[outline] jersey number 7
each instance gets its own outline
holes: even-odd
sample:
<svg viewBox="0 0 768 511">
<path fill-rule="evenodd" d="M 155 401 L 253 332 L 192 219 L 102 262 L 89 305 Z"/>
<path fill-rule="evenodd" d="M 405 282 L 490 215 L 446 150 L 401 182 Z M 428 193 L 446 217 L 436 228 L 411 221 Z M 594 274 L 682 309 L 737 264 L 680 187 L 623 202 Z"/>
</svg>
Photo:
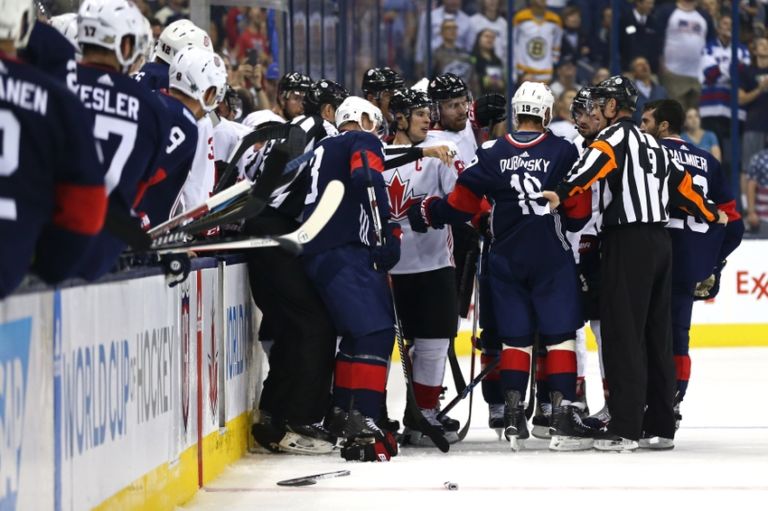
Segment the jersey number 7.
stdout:
<svg viewBox="0 0 768 511">
<path fill-rule="evenodd" d="M 105 184 L 109 195 L 118 185 L 125 165 L 134 147 L 137 133 L 137 124 L 135 123 L 103 115 L 98 114 L 95 116 L 94 131 L 94 135 L 97 140 L 108 141 L 112 134 L 119 136 L 120 141 L 112 157 L 109 161 L 103 151 L 99 151 L 103 164 L 109 163 L 108 169 L 105 178 Z"/>
</svg>

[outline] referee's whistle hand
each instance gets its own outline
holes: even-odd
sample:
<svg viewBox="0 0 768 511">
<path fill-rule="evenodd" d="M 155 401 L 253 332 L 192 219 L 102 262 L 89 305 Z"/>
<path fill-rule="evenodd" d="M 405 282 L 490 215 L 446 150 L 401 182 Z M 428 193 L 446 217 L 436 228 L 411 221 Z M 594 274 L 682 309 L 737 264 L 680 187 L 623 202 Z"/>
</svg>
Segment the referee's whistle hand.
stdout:
<svg viewBox="0 0 768 511">
<path fill-rule="evenodd" d="M 542 191 L 542 195 L 549 203 L 550 210 L 554 210 L 560 205 L 560 200 L 557 194 L 553 191 Z"/>
<path fill-rule="evenodd" d="M 728 217 L 726 213 L 722 211 L 720 211 L 719 210 L 717 223 L 719 224 L 726 225 L 728 224 Z"/>
</svg>

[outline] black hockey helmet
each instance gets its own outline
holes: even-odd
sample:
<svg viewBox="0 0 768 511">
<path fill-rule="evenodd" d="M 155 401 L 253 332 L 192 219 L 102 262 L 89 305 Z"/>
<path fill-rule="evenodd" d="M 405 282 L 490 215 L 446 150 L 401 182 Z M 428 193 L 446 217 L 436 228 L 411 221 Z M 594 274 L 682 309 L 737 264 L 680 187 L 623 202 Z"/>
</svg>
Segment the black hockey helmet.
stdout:
<svg viewBox="0 0 768 511">
<path fill-rule="evenodd" d="M 638 90 L 630 79 L 619 75 L 615 75 L 601 82 L 592 90 L 591 95 L 593 99 L 601 100 L 614 99 L 617 101 L 618 107 L 632 111 L 635 110 L 638 94 Z"/>
<path fill-rule="evenodd" d="M 330 104 L 336 109 L 349 95 L 349 91 L 341 85 L 331 80 L 326 79 L 322 79 L 313 83 L 305 95 L 303 103 L 304 107 L 304 113 L 308 115 L 319 115 L 323 104 Z"/>
<path fill-rule="evenodd" d="M 391 113 L 401 113 L 408 117 L 411 111 L 419 108 L 430 107 L 432 103 L 428 95 L 424 92 L 408 88 L 400 88 L 393 92 L 389 107 Z"/>
<path fill-rule="evenodd" d="M 363 76 L 361 89 L 365 95 L 370 94 L 375 95 L 384 91 L 393 90 L 403 87 L 404 81 L 402 77 L 395 71 L 389 67 L 382 67 L 380 68 L 371 68 L 366 71 Z"/>
<path fill-rule="evenodd" d="M 304 93 L 308 92 L 312 84 L 312 79 L 307 75 L 297 72 L 291 72 L 282 76 L 277 85 L 277 94 L 280 95 L 286 92 L 295 91 Z"/>
<path fill-rule="evenodd" d="M 593 94 L 594 87 L 582 87 L 577 93 L 572 102 L 570 109 L 571 118 L 575 118 L 577 110 L 584 110 L 588 111 L 591 110 Z"/>
<path fill-rule="evenodd" d="M 429 97 L 432 101 L 440 101 L 464 96 L 469 97 L 469 92 L 468 87 L 460 77 L 452 73 L 445 73 L 436 77 L 430 81 L 427 89 Z"/>
<path fill-rule="evenodd" d="M 235 119 L 239 119 L 243 114 L 243 103 L 241 98 L 235 89 L 229 85 L 225 85 L 225 93 L 223 103 L 225 103 L 228 108 L 233 115 Z"/>
</svg>

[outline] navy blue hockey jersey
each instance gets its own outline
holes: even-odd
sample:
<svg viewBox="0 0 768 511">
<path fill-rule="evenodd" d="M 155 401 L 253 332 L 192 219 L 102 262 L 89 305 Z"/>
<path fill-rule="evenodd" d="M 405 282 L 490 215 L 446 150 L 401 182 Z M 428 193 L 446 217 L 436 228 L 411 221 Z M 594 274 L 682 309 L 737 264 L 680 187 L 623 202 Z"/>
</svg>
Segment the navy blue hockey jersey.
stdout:
<svg viewBox="0 0 768 511">
<path fill-rule="evenodd" d="M 98 160 L 93 136 L 84 108 L 65 86 L 39 70 L 15 60 L 2 57 L 0 67 L 0 240 L 0 299 L 15 289 L 31 266 L 47 282 L 54 283 L 72 275 L 85 252 L 89 249 L 103 225 L 106 206 L 103 169 Z"/>
<path fill-rule="evenodd" d="M 701 188 L 705 196 L 713 202 L 729 216 L 729 224 L 724 228 L 718 224 L 709 224 L 696 218 L 677 208 L 671 208 L 668 226 L 672 240 L 674 253 L 674 264 L 673 279 L 685 282 L 699 282 L 712 274 L 714 267 L 723 260 L 739 245 L 744 230 L 740 215 L 736 209 L 736 202 L 718 160 L 708 152 L 678 138 L 664 138 L 660 143 L 668 149 L 673 158 L 692 176 L 693 183 Z"/>
<path fill-rule="evenodd" d="M 34 26 L 27 44 L 22 54 L 25 61 L 65 84 L 72 92 L 76 92 L 76 70 L 77 66 L 76 49 L 67 38 L 52 26 L 46 23 L 37 21 Z"/>
<path fill-rule="evenodd" d="M 505 239 L 535 224 L 540 224 L 543 230 L 548 223 L 562 234 L 563 226 L 558 214 L 550 215 L 547 201 L 542 196 L 542 190 L 554 190 L 578 159 L 577 149 L 572 144 L 550 133 L 517 132 L 513 135 L 484 143 L 478 150 L 475 158 L 459 176 L 455 187 L 446 200 L 435 203 L 431 212 L 434 218 L 449 223 L 466 221 L 481 210 L 483 197 L 487 197 L 492 206 L 491 217 L 491 227 L 495 241 Z M 589 216 L 591 207 L 586 197 L 568 204 L 576 204 L 580 207 L 572 215 L 585 219 Z"/>
<path fill-rule="evenodd" d="M 135 75 L 134 79 L 152 90 L 169 89 L 169 67 L 166 63 L 148 62 L 142 66 L 139 72 Z"/>
<path fill-rule="evenodd" d="M 166 109 L 154 93 L 126 75 L 99 67 L 78 64 L 78 96 L 92 117 L 84 122 L 91 123 L 103 163 L 106 168 L 105 182 L 109 196 L 109 209 L 125 216 L 131 215 L 131 206 L 140 200 L 139 191 L 146 189 L 146 183 L 153 181 L 161 153 L 167 146 L 169 138 Z M 111 269 L 125 244 L 109 232 L 103 231 L 100 235 L 94 250 L 86 257 L 80 274 L 85 278 L 94 280 Z"/>
<path fill-rule="evenodd" d="M 363 167 L 361 152 L 366 151 L 382 224 L 385 225 L 390 216 L 389 204 L 384 181 L 381 174 L 384 170 L 384 160 L 381 141 L 373 134 L 360 131 L 347 131 L 338 136 L 323 139 L 315 148 L 315 156 L 311 164 L 311 186 L 305 201 L 304 219 L 311 215 L 329 182 L 333 180 L 340 180 L 345 186 L 344 198 L 329 222 L 313 241 L 305 245 L 304 253 L 309 254 L 319 253 L 332 248 L 350 244 L 372 245 L 374 240 L 373 226 L 367 189 L 368 178 Z"/>
<path fill-rule="evenodd" d="M 170 137 L 158 160 L 158 168 L 152 182 L 147 182 L 140 184 L 148 187 L 142 197 L 141 189 L 133 208 L 138 212 L 145 215 L 150 225 L 156 225 L 168 219 L 182 187 L 186 180 L 193 163 L 198 139 L 198 131 L 197 122 L 192 112 L 181 102 L 164 92 L 160 92 L 158 96 L 166 109 L 166 117 L 170 124 Z"/>
</svg>

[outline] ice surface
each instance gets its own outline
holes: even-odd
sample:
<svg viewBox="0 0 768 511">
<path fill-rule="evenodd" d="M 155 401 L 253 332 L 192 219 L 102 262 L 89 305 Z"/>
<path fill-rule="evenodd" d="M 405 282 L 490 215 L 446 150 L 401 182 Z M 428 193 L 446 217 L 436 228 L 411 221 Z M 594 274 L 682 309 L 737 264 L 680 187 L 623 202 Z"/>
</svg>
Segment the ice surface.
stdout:
<svg viewBox="0 0 768 511">
<path fill-rule="evenodd" d="M 540 509 L 639 509 L 655 511 L 689 509 L 727 509 L 749 503 L 752 509 L 768 509 L 768 347 L 692 350 L 692 380 L 682 409 L 683 419 L 674 450 L 662 452 L 604 453 L 593 451 L 564 453 L 548 452 L 546 441 L 530 439 L 524 450 L 514 454 L 487 426 L 487 408 L 478 389 L 475 396 L 472 425 L 465 442 L 451 446 L 451 453 L 443 454 L 433 448 L 405 448 L 390 463 L 353 463 L 343 461 L 337 454 L 318 457 L 260 454 L 250 454 L 226 470 L 223 475 L 202 490 L 182 510 L 383 510 L 389 511 L 436 510 L 512 509 L 524 505 L 536 505 Z M 342 469 L 352 470 L 348 477 L 318 481 L 317 485 L 299 488 L 277 487 L 277 480 Z M 390 369 L 389 396 L 390 414 L 398 419 L 404 405 L 404 387 L 398 363 Z M 590 352 L 587 377 L 589 405 L 595 411 L 603 405 L 596 354 Z M 463 422 L 468 408 L 462 403 L 451 415 Z M 459 484 L 458 492 L 443 488 L 446 480 Z M 462 360 L 465 377 L 469 374 L 469 356 Z"/>
</svg>

